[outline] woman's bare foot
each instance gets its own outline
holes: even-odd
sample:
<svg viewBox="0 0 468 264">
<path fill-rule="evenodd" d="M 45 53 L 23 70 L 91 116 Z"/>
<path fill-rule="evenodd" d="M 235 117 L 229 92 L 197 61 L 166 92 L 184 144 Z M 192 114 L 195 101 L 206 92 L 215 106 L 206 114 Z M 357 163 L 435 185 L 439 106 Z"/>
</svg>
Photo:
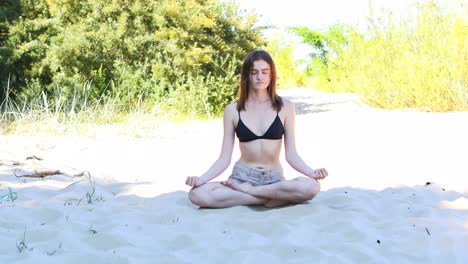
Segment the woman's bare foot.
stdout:
<svg viewBox="0 0 468 264">
<path fill-rule="evenodd" d="M 220 183 L 222 184 L 233 189 L 234 190 L 246 193 L 248 193 L 249 189 L 253 187 L 254 186 L 250 183 L 249 182 L 239 183 L 235 181 L 231 180 L 227 180 Z"/>
</svg>

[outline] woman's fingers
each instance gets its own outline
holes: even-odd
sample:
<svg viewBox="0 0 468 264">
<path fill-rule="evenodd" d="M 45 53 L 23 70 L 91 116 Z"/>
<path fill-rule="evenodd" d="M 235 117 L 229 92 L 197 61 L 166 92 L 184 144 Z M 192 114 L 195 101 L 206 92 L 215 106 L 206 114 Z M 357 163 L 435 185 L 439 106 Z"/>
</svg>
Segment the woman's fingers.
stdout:
<svg viewBox="0 0 468 264">
<path fill-rule="evenodd" d="M 326 169 L 325 168 L 321 168 L 320 171 L 322 178 L 326 178 L 324 177 L 328 176 L 328 173 Z"/>
<path fill-rule="evenodd" d="M 317 178 L 319 179 L 323 179 L 323 174 L 321 169 L 318 169 L 316 175 L 317 173 Z"/>
<path fill-rule="evenodd" d="M 186 185 L 193 186 L 195 186 L 198 177 L 194 176 L 188 176 L 186 179 Z"/>
<path fill-rule="evenodd" d="M 326 169 L 325 168 L 321 168 L 316 170 L 315 171 L 316 179 L 324 179 L 327 175 L 328 177 L 328 173 Z"/>
<path fill-rule="evenodd" d="M 326 171 L 322 168 L 320 169 L 319 170 L 320 179 L 323 179 L 326 175 Z"/>
</svg>

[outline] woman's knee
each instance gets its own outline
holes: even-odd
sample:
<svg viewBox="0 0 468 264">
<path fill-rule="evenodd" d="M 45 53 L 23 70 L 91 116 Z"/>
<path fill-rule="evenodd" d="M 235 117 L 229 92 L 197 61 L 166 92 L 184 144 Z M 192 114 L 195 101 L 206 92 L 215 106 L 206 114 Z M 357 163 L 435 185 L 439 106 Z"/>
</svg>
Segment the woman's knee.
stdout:
<svg viewBox="0 0 468 264">
<path fill-rule="evenodd" d="M 202 188 L 198 187 L 190 190 L 188 196 L 189 196 L 189 200 L 194 204 L 201 207 L 210 207 L 210 201 L 208 193 Z"/>
<path fill-rule="evenodd" d="M 305 200 L 310 200 L 314 198 L 320 191 L 320 185 L 319 181 L 314 179 L 310 179 L 306 178 L 303 183 L 302 183 L 300 188 L 300 192 Z"/>
</svg>

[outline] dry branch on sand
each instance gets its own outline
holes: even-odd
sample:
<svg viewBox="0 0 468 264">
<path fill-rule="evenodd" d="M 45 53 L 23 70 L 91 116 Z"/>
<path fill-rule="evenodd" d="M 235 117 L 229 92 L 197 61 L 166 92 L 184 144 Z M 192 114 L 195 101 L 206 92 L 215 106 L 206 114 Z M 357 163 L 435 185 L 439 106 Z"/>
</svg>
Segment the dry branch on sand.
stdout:
<svg viewBox="0 0 468 264">
<path fill-rule="evenodd" d="M 45 170 L 43 171 L 34 171 L 34 172 L 30 174 L 18 175 L 15 172 L 14 174 L 16 177 L 21 178 L 27 177 L 30 178 L 43 178 L 48 176 L 61 175 L 65 175 L 75 177 L 80 177 L 85 175 L 85 172 L 81 172 L 73 175 L 69 175 L 59 170 Z"/>
<path fill-rule="evenodd" d="M 19 178 L 27 177 L 30 178 L 44 178 L 44 177 L 57 175 L 64 174 L 59 170 L 46 170 L 44 171 L 36 171 L 30 174 L 18 175 L 17 175 L 15 171 L 14 175 Z"/>
<path fill-rule="evenodd" d="M 35 155 L 32 156 L 30 156 L 26 157 L 26 160 L 33 160 L 33 159 L 41 161 L 42 160 L 44 159 Z"/>
<path fill-rule="evenodd" d="M 80 172 L 76 174 L 71 175 L 60 170 L 56 169 L 47 169 L 43 170 L 35 170 L 34 172 L 30 173 L 22 174 L 18 174 L 15 170 L 14 175 L 18 178 L 44 178 L 50 176 L 60 175 L 64 175 L 74 177 L 80 177 L 85 175 L 85 172 Z M 13 166 L 22 166 L 26 164 L 17 161 L 9 160 L 0 160 L 0 165 Z M 30 156 L 29 156 L 24 160 L 35 160 L 41 161 L 45 160 L 41 157 L 34 155 Z"/>
</svg>

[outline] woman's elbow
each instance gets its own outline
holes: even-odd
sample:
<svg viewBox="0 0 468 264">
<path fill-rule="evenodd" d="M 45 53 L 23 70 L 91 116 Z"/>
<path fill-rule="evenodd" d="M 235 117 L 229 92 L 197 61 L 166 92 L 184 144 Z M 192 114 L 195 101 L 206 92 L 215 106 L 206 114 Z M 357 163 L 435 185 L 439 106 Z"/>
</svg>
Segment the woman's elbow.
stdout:
<svg viewBox="0 0 468 264">
<path fill-rule="evenodd" d="M 231 158 L 225 157 L 220 157 L 219 159 L 218 157 L 218 162 L 222 168 L 226 169 L 228 166 L 229 168 L 229 166 L 231 162 Z"/>
<path fill-rule="evenodd" d="M 286 152 L 285 156 L 285 160 L 290 164 L 295 162 L 296 161 L 298 156 L 296 152 L 290 153 Z"/>
</svg>

